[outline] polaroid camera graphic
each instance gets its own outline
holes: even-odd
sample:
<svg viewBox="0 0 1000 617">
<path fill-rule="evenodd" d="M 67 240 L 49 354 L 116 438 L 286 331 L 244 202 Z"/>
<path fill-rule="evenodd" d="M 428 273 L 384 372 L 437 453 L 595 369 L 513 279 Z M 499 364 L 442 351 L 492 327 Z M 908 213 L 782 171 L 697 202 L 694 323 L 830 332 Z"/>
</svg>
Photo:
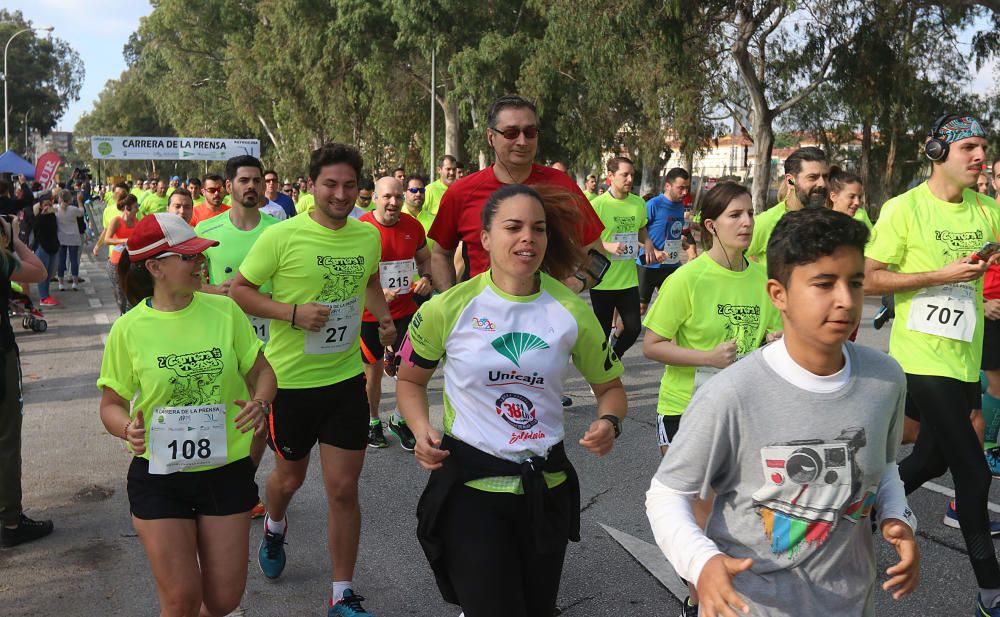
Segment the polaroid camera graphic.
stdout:
<svg viewBox="0 0 1000 617">
<path fill-rule="evenodd" d="M 754 505 L 807 521 L 824 521 L 833 524 L 841 509 L 860 488 L 861 474 L 855 462 L 855 454 L 867 444 L 864 428 L 847 428 L 838 437 L 828 442 L 819 439 L 795 441 L 767 446 L 761 449 L 761 459 L 765 484 L 752 495 Z"/>
</svg>

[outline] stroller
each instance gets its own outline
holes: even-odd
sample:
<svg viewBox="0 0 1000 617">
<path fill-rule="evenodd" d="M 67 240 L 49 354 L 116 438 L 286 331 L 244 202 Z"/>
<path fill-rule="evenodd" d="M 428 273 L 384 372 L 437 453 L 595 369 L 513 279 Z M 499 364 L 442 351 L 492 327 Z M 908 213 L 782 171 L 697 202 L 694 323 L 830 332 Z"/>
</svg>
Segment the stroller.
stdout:
<svg viewBox="0 0 1000 617">
<path fill-rule="evenodd" d="M 47 322 L 41 310 L 34 306 L 29 296 L 25 294 L 23 288 L 17 283 L 11 281 L 11 292 L 8 307 L 9 315 L 12 322 L 20 316 L 22 327 L 27 330 L 29 329 L 35 332 L 45 332 L 47 329 Z"/>
</svg>

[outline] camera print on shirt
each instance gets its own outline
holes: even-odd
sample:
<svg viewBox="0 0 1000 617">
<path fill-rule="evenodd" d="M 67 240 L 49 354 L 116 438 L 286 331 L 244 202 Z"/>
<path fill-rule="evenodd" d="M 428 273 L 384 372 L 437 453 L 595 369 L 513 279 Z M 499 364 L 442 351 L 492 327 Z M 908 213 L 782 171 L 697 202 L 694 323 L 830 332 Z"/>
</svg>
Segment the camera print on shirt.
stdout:
<svg viewBox="0 0 1000 617">
<path fill-rule="evenodd" d="M 862 493 L 863 475 L 856 461 L 857 453 L 867 445 L 865 430 L 861 428 L 848 428 L 831 440 L 816 439 L 800 440 L 766 446 L 761 449 L 761 460 L 765 483 L 751 497 L 761 519 L 773 553 L 777 555 L 784 553 L 791 559 L 798 557 L 804 545 L 819 548 L 828 537 L 841 517 L 854 523 L 869 514 L 874 503 L 877 487 L 870 487 Z"/>
<path fill-rule="evenodd" d="M 167 369 L 173 373 L 170 381 L 172 392 L 167 406 L 175 407 L 211 405 L 221 403 L 221 385 L 218 381 L 224 369 L 221 350 L 217 347 L 208 350 L 186 354 L 174 354 L 157 357 L 158 368 Z"/>
<path fill-rule="evenodd" d="M 316 302 L 326 303 L 343 301 L 357 296 L 365 273 L 365 260 L 364 256 L 352 257 L 317 256 L 317 265 L 323 268 L 324 285 L 315 299 Z"/>
</svg>

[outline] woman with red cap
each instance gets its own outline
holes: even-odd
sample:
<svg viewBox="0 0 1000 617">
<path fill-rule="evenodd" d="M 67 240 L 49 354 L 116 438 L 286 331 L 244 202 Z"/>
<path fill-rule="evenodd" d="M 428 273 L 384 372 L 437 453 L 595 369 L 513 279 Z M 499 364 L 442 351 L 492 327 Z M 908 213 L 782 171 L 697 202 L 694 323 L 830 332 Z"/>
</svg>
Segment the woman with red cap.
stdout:
<svg viewBox="0 0 1000 617">
<path fill-rule="evenodd" d="M 160 212 L 140 219 L 129 237 L 118 265 L 119 283 L 133 308 L 115 322 L 108 336 L 98 386 L 102 389 L 101 418 L 108 432 L 125 440 L 134 455 L 128 472 L 127 487 L 134 527 L 145 549 L 156 581 L 162 616 L 194 617 L 222 616 L 237 608 L 246 585 L 250 512 L 258 500 L 249 448 L 254 433 L 263 434 L 277 382 L 248 318 L 229 297 L 200 293 L 204 250 L 218 242 L 197 237 L 193 229 L 178 216 Z"/>
</svg>

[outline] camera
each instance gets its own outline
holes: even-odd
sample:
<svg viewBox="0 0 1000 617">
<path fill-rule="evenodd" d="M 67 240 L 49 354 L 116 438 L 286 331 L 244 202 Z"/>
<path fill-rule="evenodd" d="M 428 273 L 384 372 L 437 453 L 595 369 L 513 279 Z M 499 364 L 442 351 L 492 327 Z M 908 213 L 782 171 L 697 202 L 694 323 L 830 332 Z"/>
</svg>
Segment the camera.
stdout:
<svg viewBox="0 0 1000 617">
<path fill-rule="evenodd" d="M 832 440 L 803 440 L 767 446 L 761 449 L 761 461 L 765 484 L 751 496 L 755 507 L 764 507 L 803 520 L 834 522 L 842 508 L 860 488 L 861 474 L 855 461 L 857 451 L 866 445 L 864 428 L 848 428 Z"/>
</svg>

